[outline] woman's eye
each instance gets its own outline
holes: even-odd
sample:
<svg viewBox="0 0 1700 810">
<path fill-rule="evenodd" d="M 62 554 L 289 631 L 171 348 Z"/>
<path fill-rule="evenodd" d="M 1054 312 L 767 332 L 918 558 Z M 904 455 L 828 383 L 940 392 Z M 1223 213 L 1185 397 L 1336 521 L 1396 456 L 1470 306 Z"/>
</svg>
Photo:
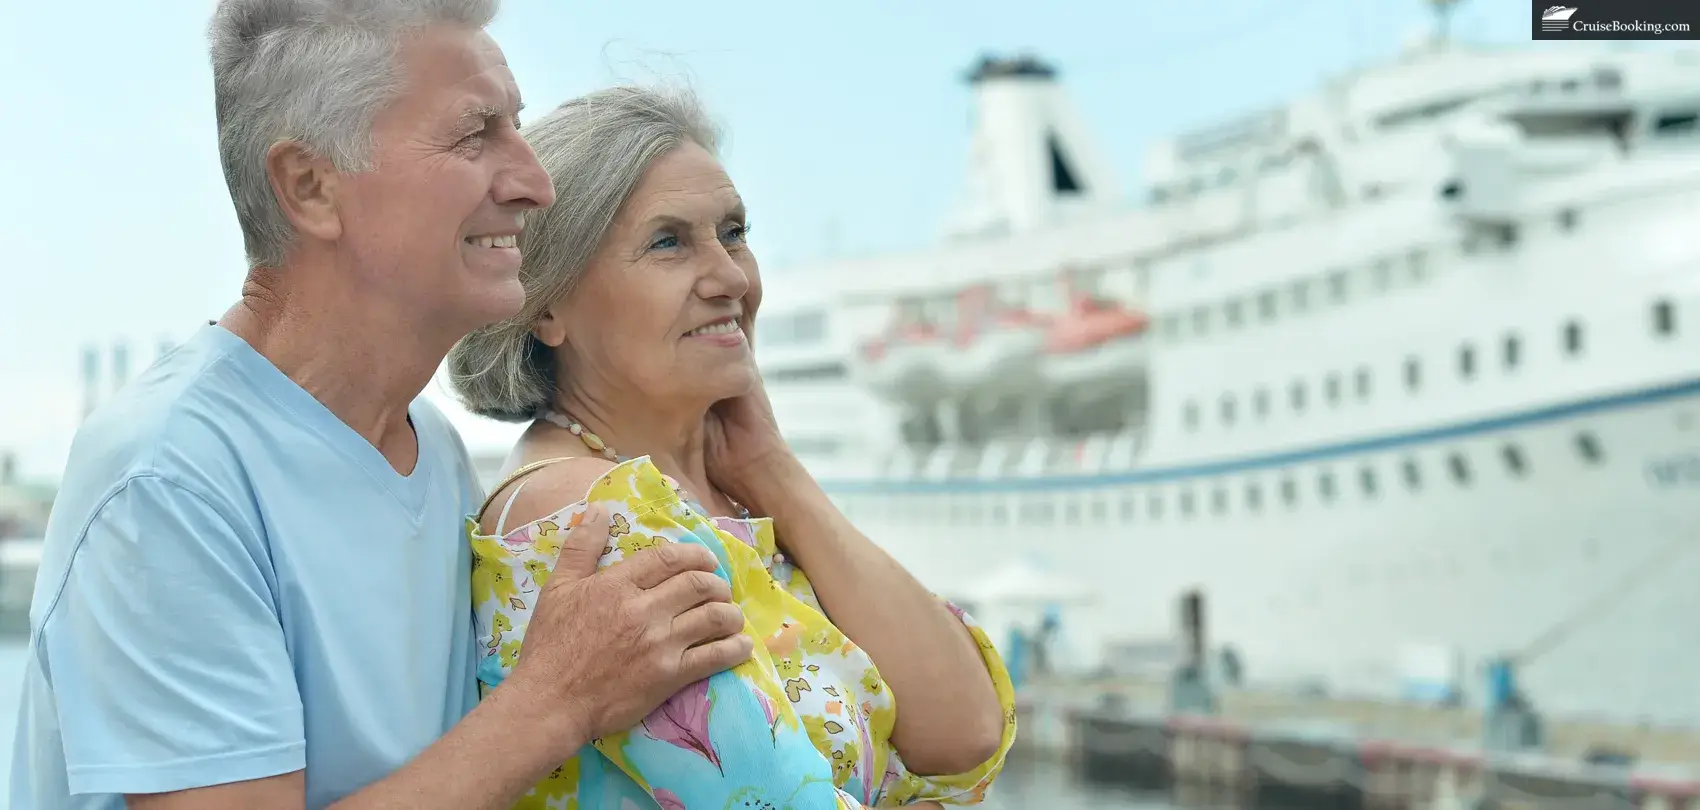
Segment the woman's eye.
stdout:
<svg viewBox="0 0 1700 810">
<path fill-rule="evenodd" d="M 678 237 L 671 235 L 667 235 L 658 238 L 650 244 L 650 249 L 670 249 L 678 246 L 679 242 Z"/>
</svg>

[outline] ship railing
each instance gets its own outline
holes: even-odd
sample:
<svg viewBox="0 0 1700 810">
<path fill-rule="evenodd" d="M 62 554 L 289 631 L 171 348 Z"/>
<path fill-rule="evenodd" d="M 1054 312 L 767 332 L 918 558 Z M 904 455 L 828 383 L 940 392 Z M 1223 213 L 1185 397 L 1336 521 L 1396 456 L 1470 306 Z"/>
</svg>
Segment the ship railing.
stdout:
<svg viewBox="0 0 1700 810">
<path fill-rule="evenodd" d="M 1138 430 L 1073 437 L 1036 437 L 990 441 L 983 444 L 949 443 L 927 446 L 902 446 L 895 448 L 878 467 L 882 476 L 890 480 L 939 480 L 973 478 L 988 480 L 1066 475 L 1089 475 L 1126 470 L 1135 466 L 1144 447 L 1143 435 Z"/>
</svg>

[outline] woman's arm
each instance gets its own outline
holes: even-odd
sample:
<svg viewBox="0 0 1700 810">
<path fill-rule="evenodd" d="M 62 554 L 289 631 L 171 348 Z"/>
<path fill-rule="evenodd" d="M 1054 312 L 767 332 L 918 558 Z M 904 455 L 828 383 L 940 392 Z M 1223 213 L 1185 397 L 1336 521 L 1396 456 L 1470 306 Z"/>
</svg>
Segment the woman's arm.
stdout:
<svg viewBox="0 0 1700 810">
<path fill-rule="evenodd" d="M 739 491 L 753 506 L 774 519 L 780 544 L 806 574 L 822 607 L 835 625 L 870 655 L 897 698 L 899 707 L 892 742 L 910 772 L 927 776 L 969 772 L 995 755 L 1002 744 L 1004 713 L 976 641 L 951 612 L 887 553 L 854 528 L 796 459 L 783 453 L 769 463 L 750 466 L 741 477 Z"/>
</svg>

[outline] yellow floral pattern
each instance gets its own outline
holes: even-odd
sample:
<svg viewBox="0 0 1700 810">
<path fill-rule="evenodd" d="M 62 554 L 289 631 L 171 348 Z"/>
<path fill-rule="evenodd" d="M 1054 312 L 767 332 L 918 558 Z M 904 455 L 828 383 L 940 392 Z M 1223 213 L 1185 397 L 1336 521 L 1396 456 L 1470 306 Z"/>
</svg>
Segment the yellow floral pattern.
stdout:
<svg viewBox="0 0 1700 810">
<path fill-rule="evenodd" d="M 467 523 L 474 554 L 473 585 L 475 616 L 481 648 L 480 680 L 485 693 L 498 684 L 518 659 L 532 606 L 566 535 L 592 501 L 604 506 L 611 516 L 612 534 L 599 566 L 604 568 L 637 551 L 664 542 L 688 542 L 691 529 L 713 535 L 711 544 L 732 584 L 733 597 L 746 614 L 745 632 L 757 641 L 755 657 L 733 670 L 756 693 L 777 737 L 798 726 L 829 766 L 841 807 L 897 806 L 925 799 L 960 805 L 979 803 L 1001 769 L 1015 734 L 1014 694 L 1007 671 L 986 634 L 955 606 L 947 605 L 976 638 L 1005 713 L 1001 746 L 989 760 L 967 773 L 924 777 L 907 771 L 889 740 L 897 712 L 896 700 L 869 657 L 837 629 L 823 613 L 805 574 L 777 553 L 771 519 L 710 518 L 696 513 L 677 489 L 644 457 L 618 464 L 593 484 L 585 499 L 499 537 L 481 534 L 475 520 Z M 517 807 L 583 810 L 630 806 L 671 810 L 687 806 L 663 786 L 678 775 L 643 773 L 627 756 L 634 741 L 648 736 L 647 725 L 598 741 L 539 784 Z M 813 810 L 776 798 L 752 800 L 751 807 Z"/>
</svg>

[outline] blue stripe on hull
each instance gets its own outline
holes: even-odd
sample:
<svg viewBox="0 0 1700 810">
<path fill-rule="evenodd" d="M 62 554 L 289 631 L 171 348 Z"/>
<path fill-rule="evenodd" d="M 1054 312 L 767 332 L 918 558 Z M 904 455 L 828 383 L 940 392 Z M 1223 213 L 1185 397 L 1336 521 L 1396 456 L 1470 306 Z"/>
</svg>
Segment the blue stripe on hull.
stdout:
<svg viewBox="0 0 1700 810">
<path fill-rule="evenodd" d="M 828 480 L 821 483 L 832 493 L 942 493 L 1067 490 L 1134 484 L 1148 484 L 1261 470 L 1469 438 L 1604 412 L 1648 405 L 1700 394 L 1700 378 L 1669 384 L 1568 402 L 1442 426 L 1253 457 L 1112 473 L 1025 478 L 880 481 L 858 480 Z"/>
</svg>

